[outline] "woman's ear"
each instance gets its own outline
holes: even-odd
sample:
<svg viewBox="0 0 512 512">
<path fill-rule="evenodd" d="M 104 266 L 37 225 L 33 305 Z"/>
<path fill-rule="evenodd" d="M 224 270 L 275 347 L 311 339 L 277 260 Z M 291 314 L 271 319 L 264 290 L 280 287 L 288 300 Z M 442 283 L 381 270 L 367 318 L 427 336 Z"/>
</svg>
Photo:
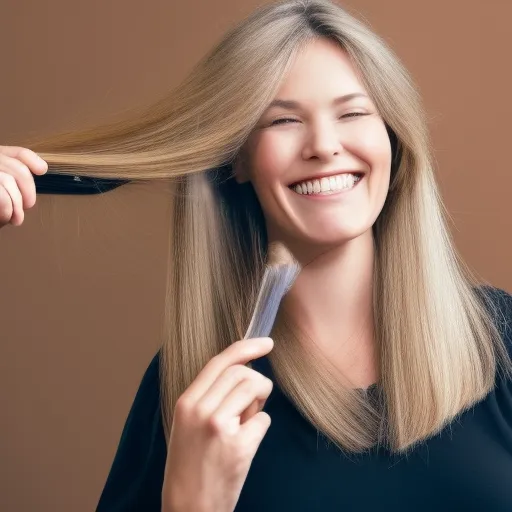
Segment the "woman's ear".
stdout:
<svg viewBox="0 0 512 512">
<path fill-rule="evenodd" d="M 232 166 L 235 180 L 238 184 L 242 184 L 246 182 L 250 181 L 249 173 L 248 173 L 246 164 L 245 166 L 243 157 L 240 152 L 235 158 Z"/>
</svg>

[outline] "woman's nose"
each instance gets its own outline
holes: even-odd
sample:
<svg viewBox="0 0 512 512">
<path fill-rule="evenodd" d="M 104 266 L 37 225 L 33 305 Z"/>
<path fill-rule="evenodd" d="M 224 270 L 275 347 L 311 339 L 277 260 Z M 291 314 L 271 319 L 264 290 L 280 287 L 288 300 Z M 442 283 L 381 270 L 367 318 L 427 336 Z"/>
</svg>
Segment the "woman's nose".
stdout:
<svg viewBox="0 0 512 512">
<path fill-rule="evenodd" d="M 334 155 L 336 155 L 343 151 L 343 146 L 340 133 L 331 123 L 324 122 L 323 123 L 311 128 L 304 143 L 303 150 L 303 159 L 310 159 L 315 157 L 322 160 L 328 159 Z"/>
</svg>

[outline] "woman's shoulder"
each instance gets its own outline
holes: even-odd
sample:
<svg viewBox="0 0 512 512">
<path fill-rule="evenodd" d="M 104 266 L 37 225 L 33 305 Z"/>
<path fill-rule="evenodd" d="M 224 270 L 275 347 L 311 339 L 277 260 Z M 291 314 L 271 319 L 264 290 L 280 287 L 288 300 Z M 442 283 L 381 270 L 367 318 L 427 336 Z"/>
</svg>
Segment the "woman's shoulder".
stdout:
<svg viewBox="0 0 512 512">
<path fill-rule="evenodd" d="M 501 288 L 490 285 L 480 285 L 476 287 L 477 294 L 483 298 L 488 310 L 512 357 L 512 294 Z"/>
<path fill-rule="evenodd" d="M 511 307 L 512 303 L 512 294 L 501 288 L 492 285 L 486 284 L 482 284 L 475 287 L 477 291 L 483 292 L 489 296 L 499 301 L 503 301 Z"/>
<path fill-rule="evenodd" d="M 474 288 L 482 298 L 483 297 L 488 306 L 490 306 L 491 312 L 497 314 L 499 319 L 511 321 L 512 320 L 511 316 L 512 312 L 512 294 L 501 288 L 490 285 L 480 285 Z"/>
<path fill-rule="evenodd" d="M 161 510 L 160 494 L 163 483 L 163 477 L 166 458 L 166 444 L 161 415 L 160 398 L 159 353 L 156 353 L 146 368 L 124 426 L 114 460 L 96 510 L 98 512 L 109 512 L 115 510 Z"/>
<path fill-rule="evenodd" d="M 152 357 L 142 377 L 138 391 L 137 395 L 143 395 L 152 394 L 150 395 L 160 394 L 160 350 Z"/>
<path fill-rule="evenodd" d="M 159 381 L 160 377 L 160 349 L 152 358 L 147 368 L 144 376 L 150 379 Z"/>
</svg>

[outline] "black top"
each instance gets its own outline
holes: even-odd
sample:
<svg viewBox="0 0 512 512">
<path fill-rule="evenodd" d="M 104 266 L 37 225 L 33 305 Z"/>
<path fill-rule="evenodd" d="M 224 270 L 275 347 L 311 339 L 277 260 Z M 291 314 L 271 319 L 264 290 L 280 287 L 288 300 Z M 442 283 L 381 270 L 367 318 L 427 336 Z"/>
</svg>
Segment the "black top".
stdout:
<svg viewBox="0 0 512 512">
<path fill-rule="evenodd" d="M 271 417 L 272 422 L 256 453 L 236 507 L 236 512 L 377 511 L 445 511 L 512 512 L 512 382 L 498 379 L 495 388 L 480 402 L 460 415 L 440 433 L 419 444 L 407 457 L 393 455 L 381 447 L 350 458 L 345 456 L 303 417 L 275 383 L 264 409 Z M 116 455 L 96 512 L 160 512 L 166 449 L 159 399 L 159 363 L 157 354 L 151 362 L 143 378 L 124 427 Z M 512 295 L 498 288 L 490 288 L 501 312 L 496 321 L 512 356 Z M 264 356 L 253 362 L 253 368 L 271 377 L 271 366 Z"/>
</svg>

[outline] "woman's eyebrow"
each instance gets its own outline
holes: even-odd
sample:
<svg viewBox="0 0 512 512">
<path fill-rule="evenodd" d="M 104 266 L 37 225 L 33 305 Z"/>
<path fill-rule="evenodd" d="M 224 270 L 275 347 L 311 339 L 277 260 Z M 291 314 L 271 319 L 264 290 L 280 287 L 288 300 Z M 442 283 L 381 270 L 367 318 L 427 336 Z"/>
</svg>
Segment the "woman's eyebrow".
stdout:
<svg viewBox="0 0 512 512">
<path fill-rule="evenodd" d="M 297 109 L 301 108 L 301 104 L 299 102 L 292 100 L 276 99 L 271 102 L 267 108 L 267 110 L 276 107 L 280 107 L 286 109 Z M 332 102 L 332 107 L 349 101 L 355 98 L 360 97 L 369 97 L 365 94 L 360 92 L 356 92 L 348 94 L 335 98 Z"/>
</svg>

